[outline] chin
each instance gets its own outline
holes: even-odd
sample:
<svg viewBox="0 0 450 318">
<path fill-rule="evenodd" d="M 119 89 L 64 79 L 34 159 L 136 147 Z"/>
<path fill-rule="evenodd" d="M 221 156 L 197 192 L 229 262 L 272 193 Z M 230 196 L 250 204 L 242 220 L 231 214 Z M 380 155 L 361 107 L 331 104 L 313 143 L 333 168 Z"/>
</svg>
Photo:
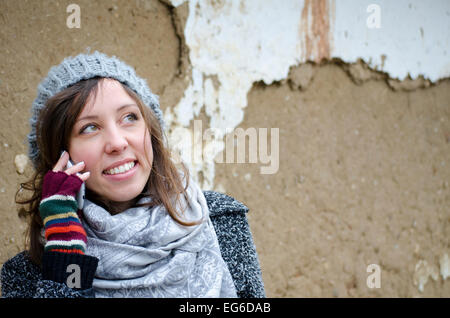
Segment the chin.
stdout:
<svg viewBox="0 0 450 318">
<path fill-rule="evenodd" d="M 117 202 L 125 202 L 130 201 L 134 199 L 141 194 L 145 187 L 145 183 L 141 186 L 133 185 L 116 187 L 100 186 L 95 187 L 91 187 L 87 184 L 85 185 L 98 195 L 110 201 Z M 95 188 L 99 188 L 103 191 L 96 191 Z"/>
<path fill-rule="evenodd" d="M 116 202 L 125 202 L 130 201 L 134 199 L 143 192 L 142 191 L 142 190 L 138 191 L 125 191 L 118 193 L 111 193 L 106 197 L 110 200 Z"/>
</svg>

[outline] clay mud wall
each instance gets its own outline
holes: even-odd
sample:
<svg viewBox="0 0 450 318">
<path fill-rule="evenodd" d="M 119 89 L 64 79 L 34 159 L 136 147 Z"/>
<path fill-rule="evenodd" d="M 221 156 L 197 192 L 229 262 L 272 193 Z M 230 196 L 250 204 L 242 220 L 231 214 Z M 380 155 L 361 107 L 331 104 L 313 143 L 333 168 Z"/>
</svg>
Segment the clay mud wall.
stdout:
<svg viewBox="0 0 450 318">
<path fill-rule="evenodd" d="M 64 57 L 84 52 L 88 48 L 117 56 L 133 66 L 159 97 L 168 127 L 167 134 L 171 143 L 188 165 L 194 178 L 205 188 L 227 193 L 250 207 L 248 217 L 261 264 L 267 297 L 449 297 L 450 253 L 450 120 L 449 41 L 431 36 L 426 21 L 450 9 L 431 8 L 425 12 L 409 7 L 410 12 L 423 13 L 424 19 L 408 18 L 408 10 L 401 15 L 390 12 L 386 0 L 372 9 L 367 1 L 355 9 L 350 2 L 320 1 L 283 1 L 286 7 L 278 9 L 275 1 L 196 1 L 118 1 L 51 1 L 1 0 L 0 8 L 0 265 L 24 249 L 25 218 L 19 214 L 14 199 L 20 184 L 32 176 L 32 167 L 26 159 L 29 110 L 36 95 L 36 88 L 51 66 L 59 63 Z M 240 128 L 267 141 L 271 163 L 260 155 L 251 163 L 249 145 L 243 163 L 220 161 L 228 145 L 225 132 L 227 127 L 235 131 Z M 419 30 L 416 36 L 386 31 L 390 15 L 403 17 L 398 22 L 404 28 Z M 195 139 L 195 127 L 202 133 L 210 127 L 220 132 L 215 140 Z M 357 29 L 354 22 L 342 22 L 346 12 L 354 12 L 366 27 Z M 203 153 L 197 161 L 188 150 L 200 144 Z M 407 40 L 398 45 L 388 41 L 389 36 Z M 375 34 L 378 25 L 376 12 L 381 9 L 381 30 Z M 72 3 L 79 7 L 79 21 L 75 15 L 77 9 L 69 8 Z M 270 174 L 261 172 L 272 164 Z"/>
</svg>

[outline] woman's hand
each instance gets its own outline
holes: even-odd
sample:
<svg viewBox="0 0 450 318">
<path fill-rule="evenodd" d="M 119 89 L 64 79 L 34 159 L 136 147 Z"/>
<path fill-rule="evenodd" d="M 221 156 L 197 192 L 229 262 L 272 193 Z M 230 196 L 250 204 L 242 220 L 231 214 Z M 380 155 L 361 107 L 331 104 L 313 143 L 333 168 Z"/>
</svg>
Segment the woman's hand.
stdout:
<svg viewBox="0 0 450 318">
<path fill-rule="evenodd" d="M 85 166 L 84 162 L 80 162 L 65 170 L 64 170 L 69 160 L 69 155 L 67 151 L 64 151 L 61 156 L 57 163 L 55 165 L 52 170 L 54 172 L 62 171 L 69 175 L 75 174 L 77 176 L 84 182 L 89 178 L 90 174 L 90 172 L 80 173 L 85 167 Z"/>
<path fill-rule="evenodd" d="M 39 207 L 40 215 L 44 225 L 45 237 L 47 241 L 44 247 L 44 251 L 49 252 L 56 252 L 84 254 L 86 249 L 87 239 L 86 233 L 79 218 L 78 212 L 79 212 L 76 195 L 83 183 L 89 176 L 89 172 L 80 173 L 86 165 L 82 162 L 77 164 L 67 169 L 64 169 L 68 162 L 69 156 L 67 152 L 64 152 L 52 170 L 48 171 L 44 177 L 42 187 L 42 198 Z"/>
</svg>

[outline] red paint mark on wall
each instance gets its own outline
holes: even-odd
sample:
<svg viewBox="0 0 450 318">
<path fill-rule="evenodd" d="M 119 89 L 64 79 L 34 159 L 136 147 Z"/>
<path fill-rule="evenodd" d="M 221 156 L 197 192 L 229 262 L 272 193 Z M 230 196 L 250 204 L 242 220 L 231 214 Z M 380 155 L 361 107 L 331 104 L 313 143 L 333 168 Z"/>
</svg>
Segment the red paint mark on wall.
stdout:
<svg viewBox="0 0 450 318">
<path fill-rule="evenodd" d="M 331 25 L 334 19 L 334 0 L 330 4 L 329 0 L 305 0 L 303 9 L 301 15 L 300 30 L 300 37 L 302 40 L 302 58 L 304 61 L 311 60 L 319 63 L 322 59 L 330 59 L 331 43 Z"/>
</svg>

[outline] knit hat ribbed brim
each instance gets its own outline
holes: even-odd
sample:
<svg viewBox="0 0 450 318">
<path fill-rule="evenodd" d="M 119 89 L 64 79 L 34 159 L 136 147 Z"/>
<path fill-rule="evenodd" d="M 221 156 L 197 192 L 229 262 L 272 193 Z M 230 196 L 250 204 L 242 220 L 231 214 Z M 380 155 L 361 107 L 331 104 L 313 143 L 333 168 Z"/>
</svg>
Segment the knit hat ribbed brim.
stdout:
<svg viewBox="0 0 450 318">
<path fill-rule="evenodd" d="M 29 157 L 36 168 L 37 166 L 40 154 L 36 138 L 36 127 L 38 118 L 48 99 L 72 85 L 80 81 L 96 77 L 102 77 L 113 78 L 124 84 L 134 91 L 141 99 L 143 103 L 151 109 L 160 123 L 164 131 L 164 126 L 163 115 L 159 105 L 159 100 L 158 96 L 152 93 L 145 80 L 137 76 L 134 69 L 115 57 L 109 57 L 101 52 L 96 51 L 92 54 L 80 54 L 74 57 L 69 57 L 64 59 L 61 64 L 52 67 L 47 75 L 38 86 L 37 96 L 32 105 L 30 122 L 31 130 L 28 136 L 29 148 Z"/>
</svg>

